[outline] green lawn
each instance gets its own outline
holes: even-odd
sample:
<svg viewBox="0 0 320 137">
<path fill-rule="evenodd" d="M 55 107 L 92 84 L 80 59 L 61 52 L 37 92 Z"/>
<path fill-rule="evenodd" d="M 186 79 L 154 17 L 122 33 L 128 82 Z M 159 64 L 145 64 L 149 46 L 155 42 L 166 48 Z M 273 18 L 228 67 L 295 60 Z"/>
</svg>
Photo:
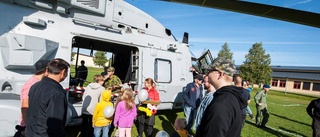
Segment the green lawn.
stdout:
<svg viewBox="0 0 320 137">
<path fill-rule="evenodd" d="M 87 67 L 88 69 L 88 75 L 86 80 L 89 82 L 85 82 L 84 85 L 85 86 L 86 86 L 91 82 L 93 82 L 93 79 L 94 75 L 99 74 L 105 70 L 102 68 Z M 75 65 L 71 65 L 70 68 L 70 73 L 73 78 L 75 75 Z"/>
<path fill-rule="evenodd" d="M 311 122 L 311 118 L 307 115 L 306 111 L 306 107 L 311 100 L 316 98 L 312 97 L 304 96 L 293 94 L 286 94 L 282 92 L 270 91 L 268 94 L 268 101 L 267 99 L 269 113 L 270 113 L 269 121 L 266 125 L 270 128 L 263 129 L 257 128 L 253 120 L 252 122 L 248 116 L 245 127 L 243 128 L 241 136 L 244 137 L 286 137 L 297 136 L 308 137 L 312 136 Z M 154 134 L 160 130 L 164 130 L 170 133 L 174 131 L 173 124 L 174 120 L 178 117 L 183 117 L 183 110 L 177 109 L 179 110 L 171 110 L 159 111 L 156 116 L 156 122 Z M 73 137 L 79 134 L 80 127 L 67 127 L 68 137 Z M 256 114 L 256 110 L 253 101 L 249 104 L 254 115 Z M 137 136 L 137 130 L 135 126 L 132 129 L 132 135 L 133 137 Z M 257 91 L 257 88 L 251 94 L 252 98 Z"/>
<path fill-rule="evenodd" d="M 267 124 L 270 128 L 264 129 L 263 130 L 255 127 L 254 122 L 247 118 L 247 123 L 245 127 L 242 131 L 242 136 L 245 137 L 269 136 L 282 136 L 286 137 L 293 136 L 303 136 L 308 137 L 312 136 L 311 122 L 312 120 L 306 112 L 306 108 L 308 104 L 309 104 L 311 100 L 315 99 L 315 97 L 310 97 L 301 95 L 291 94 L 280 92 L 274 91 L 270 91 L 268 94 L 267 105 L 268 103 L 268 109 L 270 114 L 269 121 Z M 254 115 L 256 114 L 255 104 L 254 104 L 253 99 L 250 105 L 251 109 Z M 257 91 L 255 89 L 251 95 L 253 97 Z"/>
<path fill-rule="evenodd" d="M 270 113 L 269 121 L 266 125 L 270 128 L 260 129 L 256 127 L 254 123 L 256 121 L 251 121 L 248 116 L 245 127 L 243 128 L 241 136 L 244 137 L 286 137 L 297 136 L 308 137 L 312 136 L 311 121 L 313 120 L 306 114 L 306 108 L 311 100 L 316 98 L 303 95 L 292 94 L 275 91 L 270 90 L 267 101 L 269 113 Z M 181 108 L 176 110 L 172 110 L 158 111 L 156 118 L 156 124 L 154 127 L 154 134 L 161 130 L 166 130 L 169 134 L 174 131 L 173 124 L 175 118 L 180 117 L 184 117 Z M 79 125 L 74 127 L 67 127 L 66 129 L 68 137 L 75 137 L 79 136 L 80 132 L 79 131 L 81 127 Z M 100 74 L 103 70 L 102 68 L 100 69 L 88 67 L 89 71 L 87 81 L 92 82 L 94 74 Z M 253 100 L 251 100 L 250 106 L 252 111 L 255 116 L 256 114 L 256 109 Z M 132 131 L 132 137 L 138 136 L 136 126 L 133 126 Z M 251 95 L 252 99 L 255 93 L 260 89 L 254 89 Z M 74 66 L 71 66 L 71 74 L 73 77 L 74 71 Z"/>
</svg>

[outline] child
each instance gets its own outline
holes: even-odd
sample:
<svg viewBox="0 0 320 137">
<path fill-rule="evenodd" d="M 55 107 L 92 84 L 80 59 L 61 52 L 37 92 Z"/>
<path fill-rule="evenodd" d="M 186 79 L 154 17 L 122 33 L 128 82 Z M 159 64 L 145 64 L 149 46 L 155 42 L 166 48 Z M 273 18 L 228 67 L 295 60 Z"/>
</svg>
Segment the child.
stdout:
<svg viewBox="0 0 320 137">
<path fill-rule="evenodd" d="M 101 93 L 106 89 L 102 86 L 104 82 L 104 77 L 101 75 L 95 75 L 94 78 L 94 82 L 89 84 L 86 88 L 84 94 L 82 98 L 83 99 L 82 114 L 82 123 L 81 136 L 84 137 L 93 137 L 92 116 L 97 103 L 99 102 L 99 100 Z"/>
<path fill-rule="evenodd" d="M 117 127 L 118 127 L 119 133 L 119 137 L 131 137 L 131 129 L 133 125 L 134 118 L 136 117 L 137 113 L 136 107 L 134 102 L 134 98 L 133 94 L 132 89 L 128 88 L 126 89 L 125 89 L 124 93 L 123 93 L 121 101 L 117 104 L 116 109 L 114 121 L 114 126 Z"/>
<path fill-rule="evenodd" d="M 147 125 L 147 130 L 146 135 L 147 137 L 151 137 L 153 132 L 153 127 L 155 124 L 155 117 L 156 111 L 153 111 L 151 116 L 147 116 L 145 112 L 141 112 L 141 110 L 138 115 L 138 133 L 140 137 L 142 137 L 143 132 L 145 128 L 145 125 Z M 146 89 L 148 93 L 148 101 L 151 101 L 158 104 L 160 103 L 160 100 L 158 91 L 156 89 L 156 84 L 153 80 L 152 78 L 146 78 L 144 84 Z M 142 104 L 142 106 L 146 106 L 146 104 Z"/>
<path fill-rule="evenodd" d="M 110 102 L 111 94 L 111 90 L 104 90 L 101 95 L 101 100 L 96 106 L 93 116 L 93 121 L 92 121 L 94 129 L 94 136 L 96 137 L 100 137 L 102 131 L 103 134 L 102 137 L 108 137 L 108 133 L 111 126 L 112 121 L 112 117 L 108 118 L 105 118 L 104 113 L 104 109 L 108 106 L 112 106 L 114 105 Z"/>
<path fill-rule="evenodd" d="M 185 129 L 186 125 L 186 119 L 184 118 L 177 118 L 175 121 L 174 125 L 175 129 L 175 133 L 174 131 L 171 135 L 171 137 L 188 137 L 189 135 L 187 130 Z"/>
</svg>

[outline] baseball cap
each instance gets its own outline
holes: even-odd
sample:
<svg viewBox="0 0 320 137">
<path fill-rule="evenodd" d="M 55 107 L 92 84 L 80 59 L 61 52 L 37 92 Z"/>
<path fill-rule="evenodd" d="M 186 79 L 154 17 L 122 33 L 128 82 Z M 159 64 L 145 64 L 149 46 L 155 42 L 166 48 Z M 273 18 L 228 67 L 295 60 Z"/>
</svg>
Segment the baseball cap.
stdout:
<svg viewBox="0 0 320 137">
<path fill-rule="evenodd" d="M 270 85 L 266 84 L 265 85 L 264 83 L 263 88 L 270 88 Z"/>
<path fill-rule="evenodd" d="M 204 79 L 202 75 L 196 75 L 195 74 L 194 79 L 198 79 L 199 80 L 204 81 Z"/>
<path fill-rule="evenodd" d="M 208 65 L 201 68 L 206 71 L 206 75 L 208 75 L 209 72 L 214 71 L 219 71 L 224 73 L 230 76 L 233 76 L 236 70 L 235 64 L 231 61 L 231 60 L 219 57 L 215 59 L 214 59 L 213 63 L 210 65 Z"/>
<path fill-rule="evenodd" d="M 39 73 L 45 70 L 47 66 L 50 61 L 51 60 L 38 60 L 35 64 L 35 70 L 36 68 L 35 73 Z"/>
</svg>

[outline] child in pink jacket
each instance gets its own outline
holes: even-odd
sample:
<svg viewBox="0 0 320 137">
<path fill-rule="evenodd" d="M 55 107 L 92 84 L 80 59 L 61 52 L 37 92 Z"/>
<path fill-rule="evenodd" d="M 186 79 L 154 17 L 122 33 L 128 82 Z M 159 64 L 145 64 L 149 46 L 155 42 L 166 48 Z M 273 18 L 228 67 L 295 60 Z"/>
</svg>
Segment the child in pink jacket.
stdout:
<svg viewBox="0 0 320 137">
<path fill-rule="evenodd" d="M 133 125 L 134 119 L 136 117 L 137 113 L 136 107 L 134 102 L 134 98 L 133 94 L 132 89 L 129 88 L 125 89 L 122 97 L 122 101 L 119 102 L 116 107 L 115 115 L 114 120 L 114 125 L 116 129 L 118 126 L 119 133 L 119 137 L 131 137 L 131 129 Z"/>
</svg>

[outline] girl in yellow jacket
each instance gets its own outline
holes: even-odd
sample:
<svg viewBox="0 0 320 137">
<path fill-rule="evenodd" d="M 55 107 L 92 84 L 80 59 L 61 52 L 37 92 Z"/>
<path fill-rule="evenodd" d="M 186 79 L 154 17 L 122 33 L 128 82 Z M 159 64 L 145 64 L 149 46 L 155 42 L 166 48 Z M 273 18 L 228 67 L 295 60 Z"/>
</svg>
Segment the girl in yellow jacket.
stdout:
<svg viewBox="0 0 320 137">
<path fill-rule="evenodd" d="M 93 119 L 94 135 L 96 137 L 100 137 L 102 130 L 102 137 L 108 137 L 108 133 L 111 126 L 112 121 L 113 117 L 107 118 L 104 116 L 104 108 L 106 108 L 108 106 L 113 106 L 112 102 L 110 102 L 111 95 L 111 91 L 109 90 L 104 90 L 101 95 L 101 99 L 99 103 L 96 105 L 95 110 L 93 115 Z"/>
</svg>

